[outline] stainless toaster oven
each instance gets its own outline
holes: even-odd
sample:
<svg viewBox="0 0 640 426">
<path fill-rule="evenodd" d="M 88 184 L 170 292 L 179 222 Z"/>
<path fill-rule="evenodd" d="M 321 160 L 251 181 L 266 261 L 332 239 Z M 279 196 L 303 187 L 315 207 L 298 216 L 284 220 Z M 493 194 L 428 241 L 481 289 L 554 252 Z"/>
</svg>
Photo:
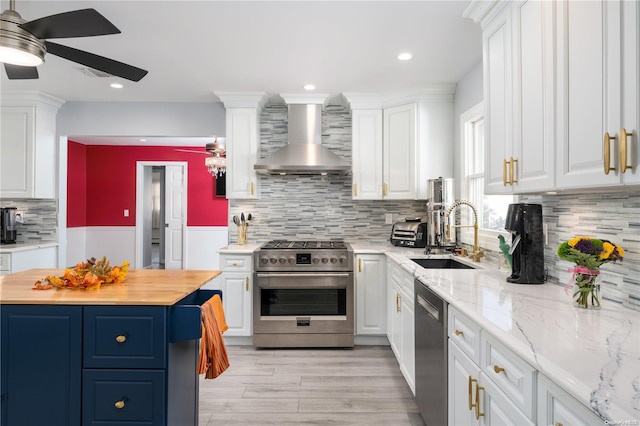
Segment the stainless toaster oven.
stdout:
<svg viewBox="0 0 640 426">
<path fill-rule="evenodd" d="M 397 222 L 393 224 L 390 241 L 393 245 L 398 246 L 421 248 L 426 247 L 427 233 L 427 223 L 418 221 L 406 221 L 404 222 Z"/>
</svg>

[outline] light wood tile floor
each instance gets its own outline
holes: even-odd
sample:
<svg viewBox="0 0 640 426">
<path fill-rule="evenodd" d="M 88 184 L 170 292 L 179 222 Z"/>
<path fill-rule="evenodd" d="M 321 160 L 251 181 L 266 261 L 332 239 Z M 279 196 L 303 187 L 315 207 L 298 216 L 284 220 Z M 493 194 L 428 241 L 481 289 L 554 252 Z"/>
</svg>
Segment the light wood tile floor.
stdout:
<svg viewBox="0 0 640 426">
<path fill-rule="evenodd" d="M 407 425 L 424 426 L 417 409 L 414 398 L 400 371 L 396 360 L 389 346 L 357 346 L 353 349 L 265 349 L 257 350 L 249 346 L 226 346 L 231 366 L 218 378 L 211 380 L 200 379 L 199 426 L 254 425 L 372 425 L 398 426 Z"/>
</svg>

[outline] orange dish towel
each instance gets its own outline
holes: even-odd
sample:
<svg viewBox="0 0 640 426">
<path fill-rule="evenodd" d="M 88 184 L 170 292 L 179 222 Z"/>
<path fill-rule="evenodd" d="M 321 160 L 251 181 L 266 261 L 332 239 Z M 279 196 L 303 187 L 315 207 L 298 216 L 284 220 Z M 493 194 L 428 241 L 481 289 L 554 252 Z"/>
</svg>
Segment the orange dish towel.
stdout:
<svg viewBox="0 0 640 426">
<path fill-rule="evenodd" d="M 215 378 L 224 372 L 229 366 L 229 361 L 225 345 L 221 334 L 228 329 L 224 316 L 222 302 L 220 296 L 216 294 L 209 300 L 201 306 L 202 314 L 200 352 L 198 366 L 198 374 L 205 374 L 205 379 L 211 379 Z"/>
</svg>

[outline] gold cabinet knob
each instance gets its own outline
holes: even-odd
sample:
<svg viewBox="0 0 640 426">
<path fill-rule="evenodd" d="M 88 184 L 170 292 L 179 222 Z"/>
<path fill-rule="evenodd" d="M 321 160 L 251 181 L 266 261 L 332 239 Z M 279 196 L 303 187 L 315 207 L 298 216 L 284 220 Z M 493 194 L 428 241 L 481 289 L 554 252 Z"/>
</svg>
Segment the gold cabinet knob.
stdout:
<svg viewBox="0 0 640 426">
<path fill-rule="evenodd" d="M 458 329 L 457 328 L 454 332 L 455 335 L 458 336 L 465 334 L 462 332 L 464 331 L 462 331 Z"/>
<path fill-rule="evenodd" d="M 496 365 L 494 365 L 493 368 L 495 372 L 495 373 L 499 373 L 505 371 L 505 369 Z"/>
<path fill-rule="evenodd" d="M 121 409 L 125 407 L 125 401 L 123 400 L 119 400 L 121 401 L 117 401 L 114 405 L 117 409 Z"/>
<path fill-rule="evenodd" d="M 122 343 L 126 341 L 126 336 L 124 335 L 120 335 L 115 338 L 115 339 L 118 343 Z"/>
</svg>

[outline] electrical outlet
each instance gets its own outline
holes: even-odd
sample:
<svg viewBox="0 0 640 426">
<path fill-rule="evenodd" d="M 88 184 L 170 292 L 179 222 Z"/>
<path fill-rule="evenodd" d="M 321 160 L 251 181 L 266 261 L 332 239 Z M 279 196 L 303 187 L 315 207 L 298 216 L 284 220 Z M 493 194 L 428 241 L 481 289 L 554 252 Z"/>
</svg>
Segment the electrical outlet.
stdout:
<svg viewBox="0 0 640 426">
<path fill-rule="evenodd" d="M 129 211 L 128 209 L 124 209 L 124 217 L 129 217 Z"/>
<path fill-rule="evenodd" d="M 24 211 L 16 211 L 16 213 L 15 217 L 16 223 L 24 223 Z"/>
<path fill-rule="evenodd" d="M 385 216 L 385 224 L 393 224 L 393 214 L 391 213 L 386 213 Z"/>
</svg>

